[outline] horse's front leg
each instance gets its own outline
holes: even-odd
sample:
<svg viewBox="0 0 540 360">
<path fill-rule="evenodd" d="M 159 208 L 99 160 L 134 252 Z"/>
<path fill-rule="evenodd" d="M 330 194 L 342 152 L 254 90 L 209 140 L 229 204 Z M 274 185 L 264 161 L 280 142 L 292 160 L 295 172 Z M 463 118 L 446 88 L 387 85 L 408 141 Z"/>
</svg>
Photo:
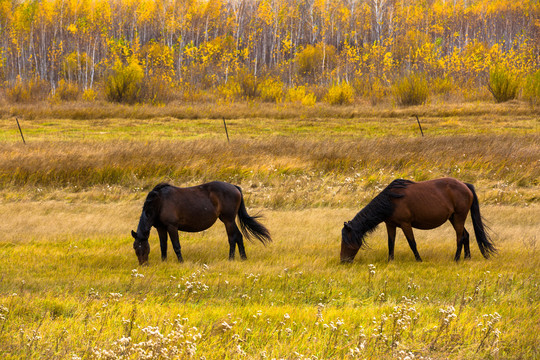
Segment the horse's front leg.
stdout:
<svg viewBox="0 0 540 360">
<path fill-rule="evenodd" d="M 158 233 L 160 242 L 161 252 L 161 258 L 164 262 L 167 258 L 167 246 L 168 248 L 167 239 L 167 230 L 164 228 L 157 228 Z"/>
<path fill-rule="evenodd" d="M 388 237 L 388 249 L 389 253 L 388 257 L 388 261 L 390 261 L 394 260 L 394 252 L 396 233 L 396 226 L 388 223 L 385 223 L 386 225 Z"/>
<path fill-rule="evenodd" d="M 415 257 L 416 261 L 421 262 L 422 260 L 417 250 L 417 248 L 412 228 L 413 227 L 409 224 L 402 224 L 401 228 L 404 234 Z"/>
<path fill-rule="evenodd" d="M 181 247 L 179 241 L 179 239 L 178 228 L 173 226 L 169 226 L 167 230 L 168 233 L 174 250 L 177 256 L 179 262 L 183 262 L 183 260 L 181 252 Z"/>
</svg>

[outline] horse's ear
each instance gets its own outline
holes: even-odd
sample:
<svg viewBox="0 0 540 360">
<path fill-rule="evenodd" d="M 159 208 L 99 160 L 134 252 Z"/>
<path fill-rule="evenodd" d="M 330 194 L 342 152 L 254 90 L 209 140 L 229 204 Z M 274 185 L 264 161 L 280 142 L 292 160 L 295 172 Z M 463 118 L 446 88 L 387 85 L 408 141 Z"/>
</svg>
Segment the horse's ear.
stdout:
<svg viewBox="0 0 540 360">
<path fill-rule="evenodd" d="M 344 226 L 347 230 L 351 230 L 350 222 L 344 222 Z"/>
<path fill-rule="evenodd" d="M 132 237 L 135 239 L 137 239 L 137 233 L 132 230 L 131 233 Z"/>
</svg>

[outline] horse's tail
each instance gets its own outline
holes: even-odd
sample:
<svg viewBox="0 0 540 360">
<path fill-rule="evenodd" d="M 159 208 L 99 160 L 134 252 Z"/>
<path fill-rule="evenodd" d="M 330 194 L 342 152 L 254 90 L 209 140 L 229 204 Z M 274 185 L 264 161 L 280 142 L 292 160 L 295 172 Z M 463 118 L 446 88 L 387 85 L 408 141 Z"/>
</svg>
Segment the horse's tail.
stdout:
<svg viewBox="0 0 540 360">
<path fill-rule="evenodd" d="M 160 183 L 153 188 L 148 194 L 145 200 L 143 207 L 143 211 L 146 215 L 147 219 L 153 223 L 155 218 L 158 216 L 161 210 L 162 201 L 161 200 L 161 190 L 165 187 L 171 186 L 166 183 Z"/>
<path fill-rule="evenodd" d="M 272 241 L 269 231 L 264 225 L 260 223 L 257 219 L 261 217 L 260 215 L 251 216 L 247 213 L 241 188 L 235 185 L 236 188 L 240 191 L 241 197 L 241 201 L 240 206 L 238 212 L 238 217 L 241 231 L 244 236 L 249 240 L 253 237 L 257 238 L 260 241 L 265 245 L 268 242 Z"/>
<path fill-rule="evenodd" d="M 487 259 L 491 255 L 497 254 L 497 250 L 492 240 L 487 232 L 488 227 L 484 225 L 481 217 L 478 198 L 473 185 L 466 183 L 466 185 L 471 191 L 473 195 L 473 202 L 470 211 L 476 239 L 480 250 L 483 256 Z"/>
</svg>

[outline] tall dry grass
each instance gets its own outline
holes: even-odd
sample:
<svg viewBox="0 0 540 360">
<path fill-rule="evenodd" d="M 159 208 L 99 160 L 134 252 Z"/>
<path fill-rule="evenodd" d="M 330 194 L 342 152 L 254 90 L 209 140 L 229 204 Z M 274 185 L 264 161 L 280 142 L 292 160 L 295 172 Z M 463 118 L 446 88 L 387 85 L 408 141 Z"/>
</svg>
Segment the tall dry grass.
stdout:
<svg viewBox="0 0 540 360">
<path fill-rule="evenodd" d="M 360 102 L 344 106 L 334 106 L 323 103 L 318 103 L 313 106 L 302 106 L 299 102 L 274 104 L 265 102 L 245 101 L 231 103 L 211 100 L 207 102 L 173 102 L 165 106 L 156 106 L 144 104 L 134 106 L 97 101 L 93 102 L 73 102 L 65 103 L 38 101 L 16 104 L 4 104 L 0 102 L 0 118 L 17 117 L 30 120 L 45 119 L 70 119 L 81 120 L 104 119 L 147 119 L 169 117 L 176 119 L 239 119 L 252 118 L 275 119 L 330 118 L 344 119 L 355 118 L 359 119 L 364 118 L 390 119 L 409 118 L 419 114 L 421 119 L 425 117 L 442 118 L 455 117 L 478 117 L 488 114 L 495 116 L 507 116 L 515 120 L 525 116 L 539 116 L 539 109 L 531 107 L 526 103 L 517 101 L 500 104 L 479 101 L 451 103 L 434 103 L 421 106 L 412 106 L 404 108 L 396 108 L 389 104 L 382 106 L 371 106 L 366 102 Z"/>
<path fill-rule="evenodd" d="M 375 138 L 309 140 L 278 136 L 265 139 L 233 140 L 229 145 L 222 139 L 147 142 L 139 141 L 33 142 L 26 146 L 14 143 L 0 144 L 0 184 L 10 191 L 23 187 L 24 191 L 40 188 L 48 193 L 57 188 L 64 188 L 77 192 L 94 187 L 123 189 L 124 193 L 147 191 L 161 180 L 184 186 L 214 180 L 228 181 L 245 187 L 253 204 L 275 208 L 283 206 L 303 207 L 315 205 L 355 205 L 379 191 L 394 178 L 406 178 L 419 181 L 444 176 L 452 176 L 477 185 L 484 201 L 509 203 L 535 201 L 540 169 L 537 163 L 539 152 L 539 135 L 526 135 L 442 136 L 426 138 Z"/>
</svg>

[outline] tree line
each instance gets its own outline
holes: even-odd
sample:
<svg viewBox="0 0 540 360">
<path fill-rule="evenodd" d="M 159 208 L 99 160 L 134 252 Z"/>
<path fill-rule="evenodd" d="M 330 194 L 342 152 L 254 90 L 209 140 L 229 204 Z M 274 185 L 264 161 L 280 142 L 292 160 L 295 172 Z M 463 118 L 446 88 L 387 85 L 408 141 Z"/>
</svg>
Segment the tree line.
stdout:
<svg viewBox="0 0 540 360">
<path fill-rule="evenodd" d="M 346 83 L 360 90 L 376 91 L 374 84 L 383 88 L 400 77 L 413 73 L 420 73 L 431 79 L 439 79 L 442 88 L 447 80 L 462 87 L 473 87 L 485 79 L 491 68 L 501 66 L 516 76 L 523 77 L 538 71 L 540 54 L 540 2 L 534 0 L 190 0 L 0 0 L 0 81 L 8 88 L 23 83 L 36 82 L 45 83 L 53 94 L 61 86 L 71 85 L 82 91 L 102 86 L 111 76 L 130 67 L 136 78 L 144 77 L 149 84 L 199 90 L 218 89 L 226 93 L 230 82 L 249 89 L 251 79 L 272 79 L 288 87 L 303 86 L 328 87 L 334 84 Z"/>
</svg>

